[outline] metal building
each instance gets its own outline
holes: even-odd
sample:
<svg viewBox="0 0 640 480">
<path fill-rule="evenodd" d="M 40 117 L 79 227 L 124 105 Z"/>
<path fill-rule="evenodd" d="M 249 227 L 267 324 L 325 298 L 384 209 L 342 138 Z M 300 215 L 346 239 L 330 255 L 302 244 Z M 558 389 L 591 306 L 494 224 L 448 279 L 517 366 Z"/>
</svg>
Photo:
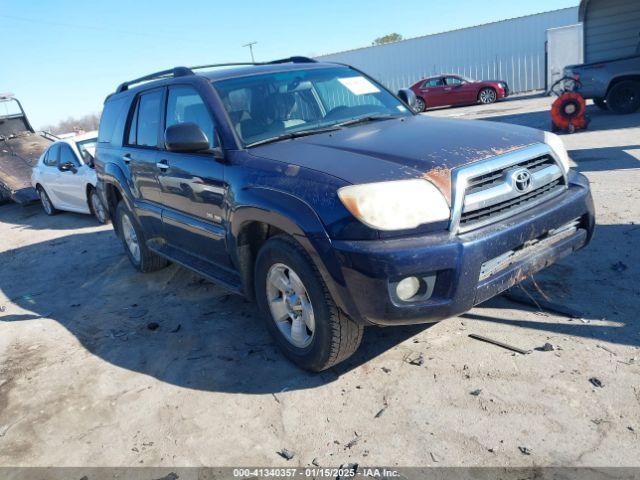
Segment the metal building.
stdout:
<svg viewBox="0 0 640 480">
<path fill-rule="evenodd" d="M 584 25 L 584 45 L 585 59 L 587 63 L 613 59 L 632 55 L 637 52 L 640 41 L 640 0 L 582 0 L 579 11 L 580 19 Z"/>
<path fill-rule="evenodd" d="M 366 72 L 393 90 L 410 86 L 422 78 L 439 73 L 455 73 L 478 79 L 500 79 L 508 82 L 512 92 L 520 92 L 545 88 L 546 73 L 545 62 L 545 49 L 546 33 L 548 29 L 572 25 L 578 22 L 578 6 L 415 38 L 392 43 L 319 56 L 318 59 L 348 63 Z"/>
</svg>

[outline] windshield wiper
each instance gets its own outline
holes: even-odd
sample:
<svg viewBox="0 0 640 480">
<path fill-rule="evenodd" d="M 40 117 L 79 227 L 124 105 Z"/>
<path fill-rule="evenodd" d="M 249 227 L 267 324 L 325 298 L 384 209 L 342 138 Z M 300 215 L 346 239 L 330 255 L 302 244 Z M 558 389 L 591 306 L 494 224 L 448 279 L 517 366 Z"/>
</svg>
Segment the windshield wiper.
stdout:
<svg viewBox="0 0 640 480">
<path fill-rule="evenodd" d="M 283 140 L 292 139 L 312 135 L 329 132 L 335 131 L 341 128 L 337 126 L 331 126 L 329 127 L 321 127 L 313 129 L 308 130 L 304 130 L 286 133 L 265 139 L 254 142 L 246 145 L 247 148 L 253 147 L 269 143 L 277 142 Z"/>
<path fill-rule="evenodd" d="M 374 121 L 385 120 L 399 117 L 398 115 L 384 114 L 375 114 L 373 115 L 369 115 L 352 119 L 342 122 L 335 124 L 337 126 L 341 127 L 353 125 L 361 123 L 365 123 Z"/>
</svg>

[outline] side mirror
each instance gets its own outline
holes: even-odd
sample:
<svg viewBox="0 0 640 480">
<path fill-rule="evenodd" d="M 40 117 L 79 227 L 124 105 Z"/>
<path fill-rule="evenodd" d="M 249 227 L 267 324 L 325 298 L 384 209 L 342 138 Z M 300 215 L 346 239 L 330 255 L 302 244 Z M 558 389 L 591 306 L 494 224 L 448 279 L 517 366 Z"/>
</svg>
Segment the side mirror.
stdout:
<svg viewBox="0 0 640 480">
<path fill-rule="evenodd" d="M 190 153 L 203 151 L 209 149 L 209 140 L 206 135 L 199 126 L 194 123 L 187 122 L 170 126 L 165 129 L 165 145 L 167 150 L 175 152 Z"/>
<path fill-rule="evenodd" d="M 417 97 L 414 92 L 410 89 L 400 89 L 397 95 L 406 105 L 414 111 L 416 110 Z"/>
<path fill-rule="evenodd" d="M 62 164 L 58 167 L 60 171 L 64 172 L 68 171 L 72 171 L 74 174 L 77 173 L 77 169 L 74 163 L 72 162 L 67 162 Z"/>
</svg>

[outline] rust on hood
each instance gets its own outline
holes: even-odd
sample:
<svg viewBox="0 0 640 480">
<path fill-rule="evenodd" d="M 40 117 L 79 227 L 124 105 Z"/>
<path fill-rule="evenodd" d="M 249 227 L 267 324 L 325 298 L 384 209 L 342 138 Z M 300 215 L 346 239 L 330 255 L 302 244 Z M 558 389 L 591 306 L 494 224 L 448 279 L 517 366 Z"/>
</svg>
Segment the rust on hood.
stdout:
<svg viewBox="0 0 640 480">
<path fill-rule="evenodd" d="M 442 193 L 450 206 L 452 203 L 451 199 L 452 195 L 451 176 L 451 169 L 443 167 L 437 166 L 426 172 L 422 177 L 435 185 Z"/>
</svg>

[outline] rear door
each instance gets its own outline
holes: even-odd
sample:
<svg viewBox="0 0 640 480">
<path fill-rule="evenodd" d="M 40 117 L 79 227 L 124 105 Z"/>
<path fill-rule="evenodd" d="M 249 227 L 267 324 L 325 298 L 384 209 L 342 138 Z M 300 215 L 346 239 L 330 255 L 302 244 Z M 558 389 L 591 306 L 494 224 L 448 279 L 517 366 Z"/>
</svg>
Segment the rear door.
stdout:
<svg viewBox="0 0 640 480">
<path fill-rule="evenodd" d="M 426 80 L 422 85 L 420 89 L 423 98 L 425 99 L 427 107 L 436 107 L 448 104 L 445 95 L 444 87 L 445 88 L 444 82 L 442 77 L 435 77 Z"/>
<path fill-rule="evenodd" d="M 160 88 L 146 91 L 138 95 L 132 104 L 125 132 L 125 139 L 122 151 L 123 159 L 129 168 L 136 200 L 135 204 L 136 212 L 150 238 L 161 234 L 162 229 L 160 188 L 159 183 L 157 162 L 160 138 L 161 115 L 165 89 Z"/>
<path fill-rule="evenodd" d="M 163 205 L 163 235 L 167 243 L 173 247 L 218 265 L 230 265 L 225 246 L 225 231 L 223 219 L 223 202 L 226 192 L 223 164 L 216 160 L 211 152 L 187 153 L 170 152 L 164 149 L 159 152 L 158 163 L 160 167 L 158 174 L 161 188 L 161 201 Z M 175 85 L 168 88 L 166 101 L 164 129 L 172 125 L 189 122 L 197 124 L 208 137 L 211 149 L 216 147 L 216 139 L 214 117 L 200 95 L 194 87 L 186 85 Z"/>
<path fill-rule="evenodd" d="M 39 181 L 49 196 L 54 205 L 60 205 L 61 202 L 55 194 L 54 189 L 52 184 L 56 181 L 58 173 L 58 163 L 60 143 L 56 143 L 47 150 L 44 159 L 39 171 Z"/>
</svg>

